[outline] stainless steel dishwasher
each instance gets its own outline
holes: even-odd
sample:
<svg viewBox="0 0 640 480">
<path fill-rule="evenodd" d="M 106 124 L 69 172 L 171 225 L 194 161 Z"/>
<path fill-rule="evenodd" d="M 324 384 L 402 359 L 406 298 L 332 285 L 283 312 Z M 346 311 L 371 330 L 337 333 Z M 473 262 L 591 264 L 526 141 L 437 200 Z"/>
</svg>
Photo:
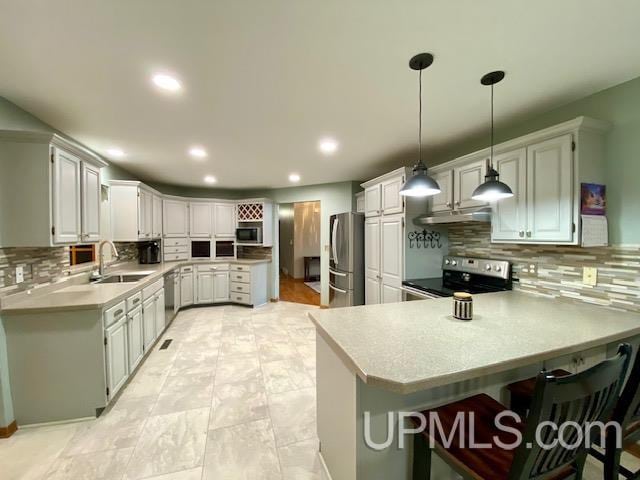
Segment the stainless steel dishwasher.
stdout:
<svg viewBox="0 0 640 480">
<path fill-rule="evenodd" d="M 177 269 L 164 275 L 165 308 L 165 321 L 168 326 L 171 323 L 175 317 L 180 306 L 179 292 L 180 288 L 179 283 L 180 279 L 179 270 Z"/>
</svg>

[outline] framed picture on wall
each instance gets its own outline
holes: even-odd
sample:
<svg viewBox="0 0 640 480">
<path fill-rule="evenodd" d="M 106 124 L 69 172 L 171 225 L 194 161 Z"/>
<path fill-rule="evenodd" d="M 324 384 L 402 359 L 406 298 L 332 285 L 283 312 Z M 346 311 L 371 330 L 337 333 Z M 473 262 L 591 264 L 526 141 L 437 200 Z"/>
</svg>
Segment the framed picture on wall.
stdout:
<svg viewBox="0 0 640 480">
<path fill-rule="evenodd" d="M 606 215 L 606 186 L 601 184 L 581 183 L 581 215 Z"/>
</svg>

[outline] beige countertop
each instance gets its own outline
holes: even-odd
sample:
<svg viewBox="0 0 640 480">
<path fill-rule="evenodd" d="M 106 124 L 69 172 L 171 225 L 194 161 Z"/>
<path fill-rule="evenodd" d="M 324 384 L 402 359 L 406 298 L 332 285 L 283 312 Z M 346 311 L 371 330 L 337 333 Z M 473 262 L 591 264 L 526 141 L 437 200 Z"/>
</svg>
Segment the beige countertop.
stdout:
<svg viewBox="0 0 640 480">
<path fill-rule="evenodd" d="M 399 393 L 405 394 L 524 366 L 617 341 L 640 334 L 640 315 L 601 307 L 538 297 L 533 295 L 513 291 L 474 295 L 474 319 L 470 321 L 455 320 L 451 315 L 453 300 L 449 298 L 312 311 L 309 315 L 316 326 L 318 332 L 351 369 L 366 383 Z"/>
<path fill-rule="evenodd" d="M 88 274 L 68 278 L 41 291 L 36 289 L 31 293 L 23 292 L 3 298 L 1 310 L 2 314 L 12 314 L 46 312 L 57 310 L 72 310 L 99 309 L 113 305 L 156 281 L 172 270 L 189 265 L 223 263 L 249 265 L 265 263 L 271 263 L 271 260 L 231 259 L 227 260 L 196 260 L 169 262 L 164 262 L 159 264 L 143 265 L 132 262 L 117 265 L 107 269 L 106 274 L 153 272 L 139 282 L 108 284 L 96 284 L 88 283 Z"/>
</svg>

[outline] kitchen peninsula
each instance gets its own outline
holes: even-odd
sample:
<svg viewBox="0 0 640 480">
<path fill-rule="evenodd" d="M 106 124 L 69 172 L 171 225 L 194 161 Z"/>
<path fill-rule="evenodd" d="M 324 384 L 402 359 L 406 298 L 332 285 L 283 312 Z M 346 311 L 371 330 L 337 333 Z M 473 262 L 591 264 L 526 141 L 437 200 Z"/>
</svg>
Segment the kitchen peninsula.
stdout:
<svg viewBox="0 0 640 480">
<path fill-rule="evenodd" d="M 371 437 L 375 442 L 382 443 L 387 435 L 387 412 L 416 410 L 483 392 L 508 404 L 503 385 L 534 375 L 541 369 L 564 368 L 570 371 L 582 370 L 613 354 L 618 343 L 624 340 L 637 346 L 640 333 L 640 315 L 596 306 L 553 300 L 515 291 L 478 295 L 474 297 L 474 319 L 468 323 L 451 317 L 452 304 L 449 298 L 318 311 L 309 314 L 317 329 L 317 371 L 318 431 L 323 461 L 332 478 L 341 480 L 410 479 L 411 442 L 406 442 L 404 451 L 397 448 L 397 436 L 389 448 L 379 451 L 368 448 L 364 442 L 364 411 L 371 412 Z M 434 478 L 455 478 L 434 456 Z"/>
</svg>

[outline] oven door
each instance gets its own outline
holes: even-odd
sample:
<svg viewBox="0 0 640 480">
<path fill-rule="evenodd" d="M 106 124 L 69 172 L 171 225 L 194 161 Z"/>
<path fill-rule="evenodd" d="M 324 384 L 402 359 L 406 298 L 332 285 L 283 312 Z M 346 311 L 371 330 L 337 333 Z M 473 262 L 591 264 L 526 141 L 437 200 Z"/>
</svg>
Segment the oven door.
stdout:
<svg viewBox="0 0 640 480">
<path fill-rule="evenodd" d="M 412 301 L 430 299 L 445 298 L 442 296 L 426 292 L 410 287 L 404 285 L 400 288 L 403 292 L 403 301 Z"/>
</svg>

